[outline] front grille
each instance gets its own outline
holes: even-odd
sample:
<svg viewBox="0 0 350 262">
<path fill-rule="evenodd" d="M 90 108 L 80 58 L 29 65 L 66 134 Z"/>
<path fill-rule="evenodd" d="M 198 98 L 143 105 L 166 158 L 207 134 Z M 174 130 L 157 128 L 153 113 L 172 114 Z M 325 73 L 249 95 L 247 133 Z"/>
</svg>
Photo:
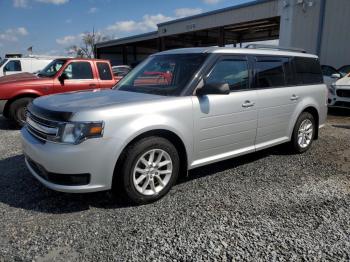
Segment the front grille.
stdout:
<svg viewBox="0 0 350 262">
<path fill-rule="evenodd" d="M 350 98 L 350 90 L 344 89 L 337 89 L 337 96 L 341 97 L 345 97 Z"/>
<path fill-rule="evenodd" d="M 29 165 L 34 171 L 34 172 L 42 178 L 47 181 L 58 185 L 71 186 L 78 186 L 87 185 L 90 183 L 90 179 L 91 175 L 87 173 L 79 174 L 59 174 L 46 171 L 44 167 L 34 161 L 27 156 L 26 155 L 26 159 Z"/>
<path fill-rule="evenodd" d="M 60 126 L 58 122 L 51 121 L 44 119 L 40 118 L 29 112 L 27 112 L 26 127 L 29 132 L 40 140 L 45 141 L 51 138 L 51 140 L 58 137 L 60 128 L 59 129 Z"/>
</svg>

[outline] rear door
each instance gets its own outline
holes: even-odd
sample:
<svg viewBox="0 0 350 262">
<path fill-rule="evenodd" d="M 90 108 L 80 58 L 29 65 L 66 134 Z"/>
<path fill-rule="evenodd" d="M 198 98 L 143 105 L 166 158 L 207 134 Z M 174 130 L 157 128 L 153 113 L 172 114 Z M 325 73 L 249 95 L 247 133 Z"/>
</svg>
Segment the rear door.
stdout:
<svg viewBox="0 0 350 262">
<path fill-rule="evenodd" d="M 99 88 L 99 83 L 98 78 L 96 74 L 93 69 L 93 65 L 91 61 L 73 61 L 68 63 L 62 71 L 61 75 L 65 74 L 66 78 L 68 78 L 63 81 L 59 81 L 59 77 L 55 79 L 55 92 L 57 93 L 73 91 L 85 90 L 90 89 Z"/>
<path fill-rule="evenodd" d="M 209 83 L 227 82 L 230 86 L 231 92 L 227 95 L 215 95 L 193 96 L 194 120 L 194 160 L 192 167 L 198 166 L 232 157 L 240 154 L 254 151 L 254 146 L 257 124 L 257 112 L 255 104 L 256 99 L 256 92 L 250 89 L 250 73 L 248 59 L 244 56 L 222 56 L 207 73 L 204 82 Z"/>
<path fill-rule="evenodd" d="M 255 56 L 253 58 L 255 77 L 255 82 L 254 84 L 257 91 L 257 99 L 258 121 L 256 141 L 256 149 L 260 149 L 268 147 L 272 145 L 281 143 L 289 140 L 289 127 L 293 114 L 296 109 L 300 94 L 299 95 L 293 83 L 294 79 L 294 72 L 293 72 L 289 57 L 271 56 Z"/>
<path fill-rule="evenodd" d="M 116 82 L 112 74 L 111 69 L 109 63 L 105 62 L 96 62 L 97 71 L 99 76 L 99 87 L 102 88 L 110 88 L 114 86 Z"/>
</svg>

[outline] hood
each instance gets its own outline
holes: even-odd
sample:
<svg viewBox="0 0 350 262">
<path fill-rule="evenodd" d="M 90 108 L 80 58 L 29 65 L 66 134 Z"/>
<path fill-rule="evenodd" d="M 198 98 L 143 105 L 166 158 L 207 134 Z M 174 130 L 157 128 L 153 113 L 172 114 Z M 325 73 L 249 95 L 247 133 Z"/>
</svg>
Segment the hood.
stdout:
<svg viewBox="0 0 350 262">
<path fill-rule="evenodd" d="M 58 112 L 76 113 L 76 112 L 94 109 L 97 108 L 103 108 L 120 104 L 133 103 L 144 101 L 164 98 L 163 96 L 153 95 L 141 93 L 122 91 L 107 89 L 103 90 L 99 89 L 94 90 L 79 92 L 64 93 L 60 94 L 41 97 L 34 100 L 33 103 L 34 107 L 37 107 L 46 110 Z"/>
<path fill-rule="evenodd" d="M 344 85 L 350 86 L 350 74 L 348 74 L 348 75 L 342 78 L 335 82 L 337 83 L 334 83 L 338 86 L 339 84 L 339 86 Z"/>
<path fill-rule="evenodd" d="M 33 74 L 29 73 L 18 73 L 20 74 L 5 75 L 7 76 L 0 77 L 0 84 L 7 84 L 20 81 L 33 81 L 43 79 Z"/>
</svg>

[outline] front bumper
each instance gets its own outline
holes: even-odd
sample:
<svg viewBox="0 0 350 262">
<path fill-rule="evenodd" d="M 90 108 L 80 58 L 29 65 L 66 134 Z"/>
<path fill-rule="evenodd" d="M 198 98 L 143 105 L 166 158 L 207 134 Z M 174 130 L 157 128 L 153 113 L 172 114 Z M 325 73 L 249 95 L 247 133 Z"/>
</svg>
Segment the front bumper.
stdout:
<svg viewBox="0 0 350 262">
<path fill-rule="evenodd" d="M 350 97 L 348 96 L 338 96 L 337 93 L 339 89 L 344 90 L 350 90 L 350 87 L 345 87 L 347 88 L 342 87 L 340 88 L 334 88 L 333 94 L 329 92 L 328 99 L 328 106 L 331 107 L 335 107 L 350 108 Z"/>
<path fill-rule="evenodd" d="M 5 106 L 8 100 L 0 100 L 0 114 L 3 114 Z"/>
<path fill-rule="evenodd" d="M 47 187 L 54 190 L 63 192 L 76 193 L 93 192 L 107 190 L 111 189 L 113 174 L 116 161 L 115 156 L 108 152 L 112 143 L 106 139 L 93 139 L 87 140 L 78 145 L 67 145 L 48 142 L 45 143 L 32 136 L 24 127 L 21 131 L 21 135 L 23 151 L 26 158 L 25 162 L 31 174 Z M 71 176 L 82 176 L 88 175 L 89 180 L 84 180 L 86 183 L 67 184 L 67 180 L 63 177 Z M 55 177 L 53 180 L 51 174 Z"/>
</svg>

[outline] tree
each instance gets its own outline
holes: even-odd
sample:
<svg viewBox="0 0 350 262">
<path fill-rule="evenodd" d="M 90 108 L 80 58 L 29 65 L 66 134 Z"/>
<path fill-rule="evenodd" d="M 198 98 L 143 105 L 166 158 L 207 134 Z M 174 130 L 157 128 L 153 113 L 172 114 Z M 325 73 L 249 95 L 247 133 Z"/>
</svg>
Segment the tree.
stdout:
<svg viewBox="0 0 350 262">
<path fill-rule="evenodd" d="M 94 58 L 94 48 L 95 44 L 100 42 L 102 41 L 106 41 L 110 39 L 111 38 L 100 33 L 96 33 L 93 31 L 92 33 L 88 32 L 81 34 L 82 42 L 80 46 L 78 45 L 74 45 L 70 46 L 67 50 L 68 54 L 78 56 L 76 57 Z"/>
</svg>

